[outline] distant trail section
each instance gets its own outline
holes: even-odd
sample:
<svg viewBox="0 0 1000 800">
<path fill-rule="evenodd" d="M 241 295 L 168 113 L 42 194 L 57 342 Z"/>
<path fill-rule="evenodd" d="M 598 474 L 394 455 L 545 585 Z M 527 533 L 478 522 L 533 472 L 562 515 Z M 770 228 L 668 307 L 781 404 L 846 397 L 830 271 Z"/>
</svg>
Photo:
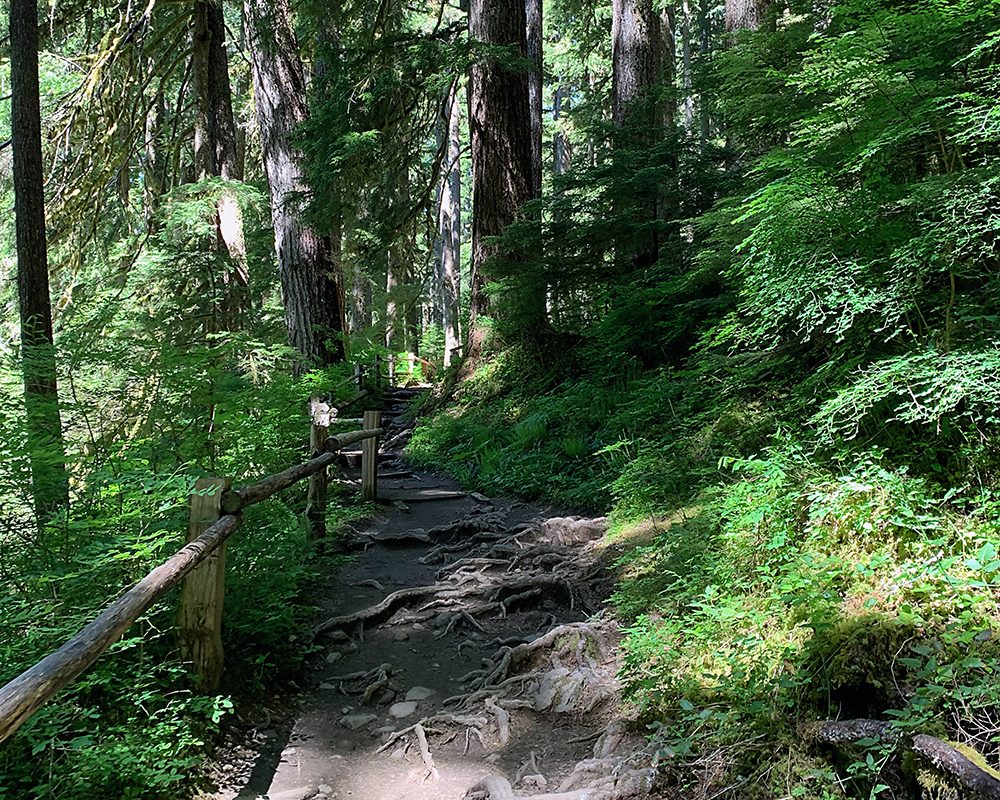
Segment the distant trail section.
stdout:
<svg viewBox="0 0 1000 800">
<path fill-rule="evenodd" d="M 409 434 L 404 425 L 389 423 L 378 494 L 389 501 L 386 515 L 363 525 L 353 534 L 359 557 L 332 577 L 313 631 L 323 657 L 312 688 L 302 696 L 296 720 L 284 746 L 277 740 L 270 761 L 263 753 L 247 782 L 212 795 L 217 800 L 402 800 L 507 800 L 518 796 L 542 800 L 620 800 L 650 796 L 656 772 L 642 738 L 628 734 L 619 716 L 616 650 L 620 633 L 604 605 L 611 586 L 601 543 L 605 520 L 556 515 L 550 510 L 506 499 L 464 494 L 449 478 L 409 470 L 400 458 Z"/>
</svg>

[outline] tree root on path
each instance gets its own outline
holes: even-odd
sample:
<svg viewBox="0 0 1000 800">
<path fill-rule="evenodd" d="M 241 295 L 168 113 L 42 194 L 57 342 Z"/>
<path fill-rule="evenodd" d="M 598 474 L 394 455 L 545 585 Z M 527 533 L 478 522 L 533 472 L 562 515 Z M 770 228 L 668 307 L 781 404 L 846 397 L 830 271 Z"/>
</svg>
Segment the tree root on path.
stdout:
<svg viewBox="0 0 1000 800">
<path fill-rule="evenodd" d="M 371 670 L 358 672 L 337 676 L 328 677 L 325 682 L 325 688 L 335 688 L 333 684 L 339 684 L 339 689 L 344 695 L 355 694 L 362 694 L 362 703 L 370 703 L 379 694 L 387 690 L 394 670 L 391 664 L 385 663 Z"/>
<path fill-rule="evenodd" d="M 586 785 L 568 788 L 576 782 L 577 770 L 567 779 L 556 793 L 530 795 L 530 800 L 626 800 L 630 798 L 647 796 L 651 787 L 654 774 L 652 768 L 641 768 L 619 771 L 615 769 L 621 762 L 617 760 L 608 759 L 604 761 L 615 761 L 611 774 L 601 777 Z M 516 800 L 510 782 L 501 776 L 493 775 L 484 778 L 468 790 L 464 800 Z"/>
<path fill-rule="evenodd" d="M 354 613 L 330 618 L 314 627 L 313 634 L 317 635 L 333 629 L 347 627 L 372 621 L 379 622 L 389 617 L 398 606 L 422 600 L 434 595 L 438 587 L 433 585 L 410 588 L 400 590 L 389 595 L 379 603 Z"/>
<path fill-rule="evenodd" d="M 610 634 L 610 627 L 603 619 L 595 622 L 574 623 L 557 627 L 531 642 L 512 647 L 501 648 L 494 660 L 499 657 L 499 663 L 490 674 L 479 681 L 475 686 L 479 689 L 496 686 L 512 675 L 511 673 L 544 649 L 550 648 L 564 637 L 568 640 L 556 655 L 557 659 L 566 649 L 567 645 L 572 647 L 579 668 L 585 665 L 581 663 L 587 641 L 595 642 L 599 653 L 608 651 L 606 641 Z"/>
</svg>

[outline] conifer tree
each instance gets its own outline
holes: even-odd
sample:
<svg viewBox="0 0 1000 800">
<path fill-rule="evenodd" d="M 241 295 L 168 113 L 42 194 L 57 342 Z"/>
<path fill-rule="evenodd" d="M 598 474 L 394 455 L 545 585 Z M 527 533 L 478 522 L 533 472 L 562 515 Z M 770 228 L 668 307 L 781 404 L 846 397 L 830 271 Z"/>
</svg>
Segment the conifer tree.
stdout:
<svg viewBox="0 0 1000 800">
<path fill-rule="evenodd" d="M 270 191 L 272 215 L 289 343 L 307 360 L 319 365 L 329 365 L 344 358 L 342 279 L 331 261 L 329 240 L 301 221 L 296 197 L 307 187 L 300 152 L 293 144 L 294 130 L 308 118 L 305 77 L 287 1 L 245 0 L 244 10 L 252 67 L 256 107 L 264 165 Z"/>
<path fill-rule="evenodd" d="M 20 317 L 22 361 L 28 429 L 33 501 L 37 520 L 40 525 L 58 509 L 68 505 L 68 490 L 64 462 L 64 448 L 58 402 L 56 357 L 49 290 L 39 88 L 37 6 L 36 0 L 12 0 L 10 6 L 10 37 L 12 100 L 12 138 L 18 272 L 17 277 Z"/>
<path fill-rule="evenodd" d="M 532 156 L 527 74 L 492 57 L 480 59 L 472 66 L 469 85 L 473 180 L 472 260 L 470 283 L 470 299 L 472 322 L 470 349 L 475 356 L 481 335 L 476 319 L 491 310 L 485 287 L 490 281 L 488 261 L 497 254 L 497 248 L 486 244 L 486 238 L 500 235 L 519 214 L 519 207 L 532 198 Z M 527 52 L 525 3 L 521 0 L 471 0 L 469 14 L 469 34 L 472 39 L 490 45 L 512 48 L 524 58 Z M 537 305 L 538 297 L 527 297 L 523 306 Z M 507 254 L 512 261 L 522 256 Z"/>
</svg>

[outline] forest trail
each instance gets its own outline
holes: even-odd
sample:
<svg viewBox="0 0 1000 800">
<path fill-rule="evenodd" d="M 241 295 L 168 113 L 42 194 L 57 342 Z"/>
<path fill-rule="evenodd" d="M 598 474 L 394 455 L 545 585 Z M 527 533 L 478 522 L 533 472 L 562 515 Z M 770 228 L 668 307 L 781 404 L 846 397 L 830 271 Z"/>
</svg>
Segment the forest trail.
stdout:
<svg viewBox="0 0 1000 800">
<path fill-rule="evenodd" d="M 551 509 L 463 492 L 448 478 L 410 470 L 394 459 L 380 469 L 379 497 L 388 503 L 386 514 L 357 528 L 358 556 L 330 579 L 316 623 L 317 671 L 299 700 L 293 725 L 255 731 L 257 762 L 220 769 L 230 786 L 211 796 L 215 800 L 360 800 L 472 798 L 486 800 L 524 796 L 557 800 L 608 800 L 646 795 L 654 773 L 642 739 L 624 734 L 616 682 L 618 629 L 603 606 L 611 587 L 600 544 L 605 520 L 557 516 Z M 390 458 L 398 459 L 408 434 L 397 427 L 386 436 Z"/>
</svg>

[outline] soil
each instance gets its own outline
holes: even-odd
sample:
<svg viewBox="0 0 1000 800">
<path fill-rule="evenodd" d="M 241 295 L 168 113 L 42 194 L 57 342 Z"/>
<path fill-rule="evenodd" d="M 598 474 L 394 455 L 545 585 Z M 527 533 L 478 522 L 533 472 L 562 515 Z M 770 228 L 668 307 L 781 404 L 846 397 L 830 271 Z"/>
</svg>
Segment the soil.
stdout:
<svg viewBox="0 0 1000 800">
<path fill-rule="evenodd" d="M 356 529 L 357 557 L 331 577 L 314 632 L 318 653 L 310 685 L 284 713 L 268 708 L 261 724 L 246 734 L 214 776 L 220 788 L 211 800 L 352 800 L 473 798 L 485 800 L 523 796 L 567 800 L 647 796 L 655 776 L 643 740 L 627 733 L 620 717 L 616 659 L 617 627 L 603 605 L 610 586 L 602 561 L 603 520 L 577 517 L 507 499 L 468 495 L 446 477 L 411 471 L 398 460 L 380 464 L 379 492 L 387 512 Z M 399 421 L 387 433 L 391 457 L 398 458 L 407 436 Z M 397 411 L 406 395 L 395 398 Z"/>
</svg>

